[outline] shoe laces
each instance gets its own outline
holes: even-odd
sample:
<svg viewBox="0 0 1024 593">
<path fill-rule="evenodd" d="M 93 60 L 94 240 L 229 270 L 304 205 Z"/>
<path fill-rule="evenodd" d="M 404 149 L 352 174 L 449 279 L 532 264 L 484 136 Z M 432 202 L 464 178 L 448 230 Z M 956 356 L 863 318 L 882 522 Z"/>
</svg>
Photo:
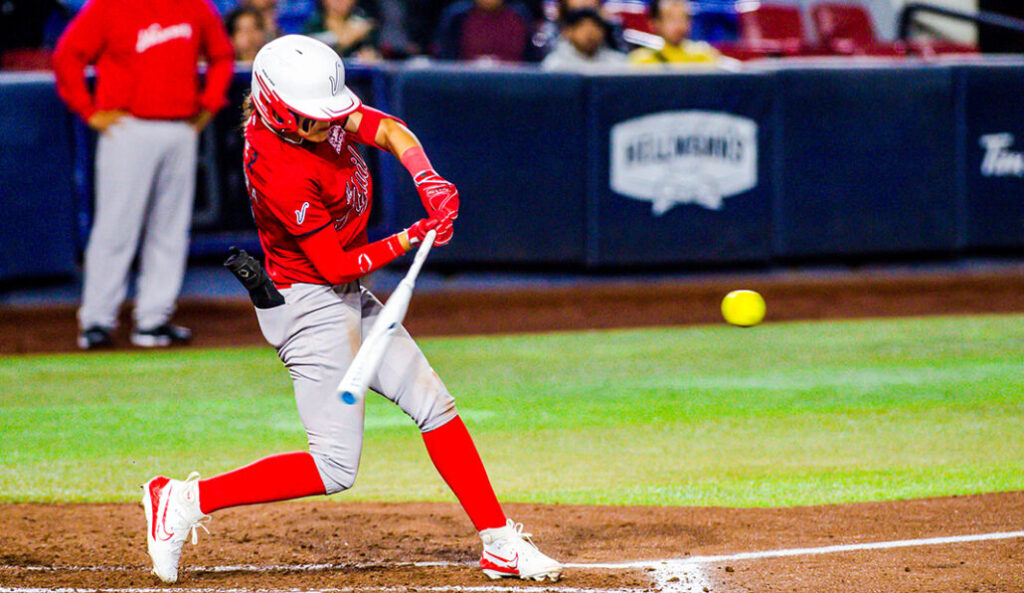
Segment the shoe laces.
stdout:
<svg viewBox="0 0 1024 593">
<path fill-rule="evenodd" d="M 210 533 L 206 525 L 213 519 L 210 515 L 201 515 L 198 519 L 190 521 L 187 518 L 183 517 L 188 524 L 187 528 L 190 532 L 192 545 L 197 545 L 198 541 L 198 536 L 197 529 L 202 529 L 209 535 Z M 198 472 L 192 471 L 183 483 L 183 489 L 198 488 L 197 482 L 201 476 Z M 198 496 L 196 496 L 196 508 L 198 508 Z"/>
<path fill-rule="evenodd" d="M 210 533 L 206 525 L 212 518 L 208 515 L 204 515 L 204 516 L 192 524 L 190 528 L 192 545 L 197 545 L 198 539 L 197 528 L 201 528 L 203 530 L 209 535 Z"/>
<path fill-rule="evenodd" d="M 537 550 L 537 546 L 531 541 L 532 534 L 523 531 L 524 527 L 522 523 L 518 523 L 511 519 L 507 519 L 506 525 L 511 531 L 515 538 L 512 539 L 513 542 L 520 541 L 524 541 Z"/>
</svg>

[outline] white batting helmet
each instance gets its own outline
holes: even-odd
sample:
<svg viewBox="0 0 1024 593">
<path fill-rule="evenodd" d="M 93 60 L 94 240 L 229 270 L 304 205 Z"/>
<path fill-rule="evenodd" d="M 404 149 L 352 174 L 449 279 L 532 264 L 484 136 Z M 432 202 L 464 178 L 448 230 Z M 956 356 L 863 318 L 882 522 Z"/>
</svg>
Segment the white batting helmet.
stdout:
<svg viewBox="0 0 1024 593">
<path fill-rule="evenodd" d="M 297 116 L 324 121 L 339 119 L 356 110 L 361 104 L 360 99 L 345 86 L 344 65 L 336 52 L 323 42 L 301 35 L 286 35 L 270 42 L 261 48 L 254 59 L 252 74 L 251 93 L 252 102 L 266 124 L 279 133 L 294 132 L 298 128 Z"/>
</svg>

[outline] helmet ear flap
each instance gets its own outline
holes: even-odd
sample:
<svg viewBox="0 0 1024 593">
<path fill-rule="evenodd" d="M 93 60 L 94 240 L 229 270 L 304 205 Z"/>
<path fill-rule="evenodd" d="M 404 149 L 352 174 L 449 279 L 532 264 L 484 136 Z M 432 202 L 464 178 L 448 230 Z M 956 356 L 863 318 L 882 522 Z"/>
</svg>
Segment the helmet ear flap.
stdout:
<svg viewBox="0 0 1024 593">
<path fill-rule="evenodd" d="M 258 71 L 254 71 L 253 78 L 255 84 L 252 90 L 253 103 L 266 124 L 279 133 L 289 133 L 297 130 L 297 116 L 290 110 L 277 93 L 271 90 L 264 78 Z"/>
</svg>

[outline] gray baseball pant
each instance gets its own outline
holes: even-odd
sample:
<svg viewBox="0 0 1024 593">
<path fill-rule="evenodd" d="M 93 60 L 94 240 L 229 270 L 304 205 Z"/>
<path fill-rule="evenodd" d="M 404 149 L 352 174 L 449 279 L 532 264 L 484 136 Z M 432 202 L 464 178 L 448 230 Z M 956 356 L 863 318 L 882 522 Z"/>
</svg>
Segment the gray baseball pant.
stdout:
<svg viewBox="0 0 1024 593">
<path fill-rule="evenodd" d="M 125 116 L 99 137 L 95 166 L 96 194 L 94 220 L 85 255 L 82 303 L 77 315 L 82 329 L 95 325 L 114 328 L 120 306 L 126 297 L 130 268 L 137 251 L 140 257 L 133 318 L 137 328 L 151 329 L 168 321 L 173 313 L 185 272 L 196 175 L 198 133 L 189 123 L 182 121 L 145 120 Z"/>
<path fill-rule="evenodd" d="M 344 403 L 335 390 L 355 356 L 364 336 L 369 333 L 382 308 L 381 303 L 357 282 L 337 286 L 298 284 L 280 291 L 287 304 L 269 309 L 255 309 L 265 339 L 274 347 L 291 375 L 299 414 L 308 436 L 309 450 L 314 459 L 328 495 L 350 488 L 354 483 L 358 469 L 363 441 L 365 398 L 360 398 L 353 404 Z M 454 400 L 415 342 L 404 328 L 399 328 L 390 344 L 378 371 L 369 384 L 371 388 L 396 404 L 413 419 L 423 433 L 438 428 L 456 417 L 457 412 Z"/>
</svg>

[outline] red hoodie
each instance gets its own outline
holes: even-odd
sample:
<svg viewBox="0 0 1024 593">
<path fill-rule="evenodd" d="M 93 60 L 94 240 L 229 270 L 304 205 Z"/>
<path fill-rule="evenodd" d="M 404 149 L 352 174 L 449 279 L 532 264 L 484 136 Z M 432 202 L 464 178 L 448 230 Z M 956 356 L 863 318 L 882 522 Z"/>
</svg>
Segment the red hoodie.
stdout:
<svg viewBox="0 0 1024 593">
<path fill-rule="evenodd" d="M 214 113 L 226 103 L 225 96 L 233 71 L 233 49 L 217 13 L 207 0 L 90 0 L 67 28 L 58 43 L 54 56 L 54 65 L 58 93 L 71 109 L 86 120 L 97 111 L 120 109 L 142 119 L 188 119 L 204 109 Z M 89 94 L 83 68 L 92 64 L 96 65 L 97 79 L 95 97 Z M 204 56 L 208 63 L 204 90 L 200 90 L 197 63 Z"/>
</svg>

